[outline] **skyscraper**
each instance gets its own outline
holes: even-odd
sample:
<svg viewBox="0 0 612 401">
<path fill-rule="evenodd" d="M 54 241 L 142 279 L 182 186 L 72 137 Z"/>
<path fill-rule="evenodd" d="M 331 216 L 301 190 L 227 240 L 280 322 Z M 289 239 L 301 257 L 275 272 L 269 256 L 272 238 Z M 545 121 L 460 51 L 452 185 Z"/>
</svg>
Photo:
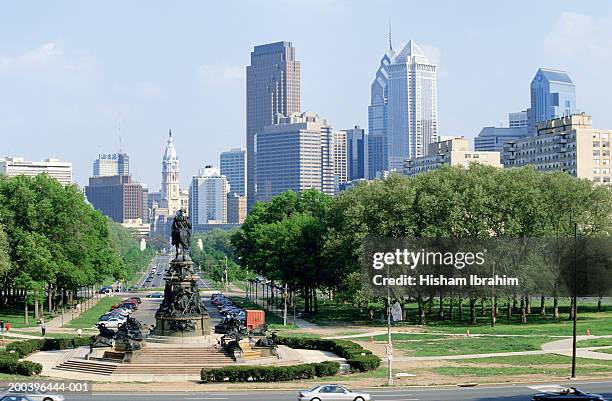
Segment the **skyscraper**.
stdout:
<svg viewBox="0 0 612 401">
<path fill-rule="evenodd" d="M 247 198 L 249 209 L 254 204 L 256 192 L 256 174 L 255 135 L 261 132 L 263 128 L 274 123 L 277 116 L 288 116 L 293 113 L 300 111 L 300 64 L 295 57 L 295 49 L 290 42 L 279 42 L 256 46 L 251 54 L 251 60 L 250 65 L 246 67 L 247 85 L 247 128 L 246 132 L 247 152 Z"/>
<path fill-rule="evenodd" d="M 228 151 L 221 152 L 220 157 L 220 173 L 226 177 L 230 186 L 230 191 L 244 197 L 246 194 L 246 150 L 242 148 L 233 148 Z"/>
<path fill-rule="evenodd" d="M 345 130 L 347 142 L 347 177 L 350 182 L 357 179 L 368 179 L 369 175 L 368 162 L 368 136 L 365 132 L 365 130 L 356 125 L 354 128 Z"/>
<path fill-rule="evenodd" d="M 227 223 L 227 195 L 229 191 L 229 187 L 226 177 L 220 174 L 220 170 L 208 165 L 199 171 L 198 175 L 193 177 L 189 193 L 189 214 L 193 225 L 210 224 L 223 224 Z"/>
<path fill-rule="evenodd" d="M 172 139 L 172 133 L 170 129 L 168 139 L 162 162 L 161 202 L 160 207 L 163 208 L 168 209 L 168 216 L 173 216 L 181 206 L 181 198 L 179 176 L 179 160 Z"/>
<path fill-rule="evenodd" d="M 414 41 L 410 41 L 399 53 L 395 53 L 391 46 L 382 59 L 371 89 L 371 104 L 369 109 L 370 157 L 370 178 L 384 170 L 401 172 L 404 160 L 424 155 L 429 143 L 436 142 L 438 138 L 437 115 L 437 66 L 429 62 L 421 48 Z"/>
<path fill-rule="evenodd" d="M 132 220 L 139 220 L 142 224 L 143 214 L 143 188 L 141 184 L 132 180 L 131 176 L 127 175 L 115 175 L 113 176 L 102 176 L 89 178 L 89 185 L 85 187 L 86 197 L 93 207 L 116 222 L 121 223 L 125 223 Z"/>
<path fill-rule="evenodd" d="M 93 177 L 120 175 L 130 175 L 129 162 L 129 156 L 125 153 L 113 153 L 111 154 L 99 154 L 97 159 L 94 160 L 93 165 Z"/>
<path fill-rule="evenodd" d="M 535 134 L 537 123 L 572 115 L 577 113 L 575 87 L 574 83 L 566 72 L 548 69 L 540 68 L 537 72 L 532 81 L 530 86 L 531 98 L 531 106 L 528 110 L 528 117 L 529 129 L 532 134 Z"/>
<path fill-rule="evenodd" d="M 335 194 L 334 175 L 334 135 L 335 130 L 316 114 L 309 112 L 295 113 L 287 117 L 283 117 L 278 124 L 269 126 L 257 135 L 257 201 L 269 201 L 275 196 L 285 191 L 290 190 L 300 192 L 310 188 L 316 188 L 327 194 L 331 195 Z"/>
</svg>

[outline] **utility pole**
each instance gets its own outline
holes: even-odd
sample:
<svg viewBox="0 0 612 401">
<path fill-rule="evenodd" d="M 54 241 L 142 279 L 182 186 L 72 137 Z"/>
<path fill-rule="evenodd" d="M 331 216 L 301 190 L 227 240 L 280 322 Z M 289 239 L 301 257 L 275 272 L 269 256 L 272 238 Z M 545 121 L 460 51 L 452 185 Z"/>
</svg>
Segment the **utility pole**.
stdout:
<svg viewBox="0 0 612 401">
<path fill-rule="evenodd" d="M 496 301 L 495 296 L 495 285 L 493 282 L 492 289 L 492 293 L 491 314 L 491 327 L 494 327 L 496 318 L 495 313 L 495 305 Z M 493 261 L 492 268 L 492 276 L 495 277 L 495 261 Z"/>
<path fill-rule="evenodd" d="M 393 385 L 392 367 L 393 351 L 391 331 L 391 299 L 390 294 L 389 275 L 389 266 L 387 263 L 387 330 L 388 337 L 387 350 L 388 371 L 387 380 L 387 385 L 389 386 Z"/>
<path fill-rule="evenodd" d="M 573 295 L 572 293 L 573 300 L 572 304 L 573 312 L 573 327 L 572 350 L 572 362 L 571 379 L 576 379 L 576 365 L 577 349 L 576 345 L 577 339 L 577 276 L 577 222 L 574 222 L 574 238 L 573 271 Z"/>
<path fill-rule="evenodd" d="M 287 289 L 287 285 L 285 282 L 284 287 L 284 291 L 283 295 L 284 301 L 284 305 L 283 322 L 283 326 L 287 326 L 287 300 L 288 296 Z"/>
</svg>

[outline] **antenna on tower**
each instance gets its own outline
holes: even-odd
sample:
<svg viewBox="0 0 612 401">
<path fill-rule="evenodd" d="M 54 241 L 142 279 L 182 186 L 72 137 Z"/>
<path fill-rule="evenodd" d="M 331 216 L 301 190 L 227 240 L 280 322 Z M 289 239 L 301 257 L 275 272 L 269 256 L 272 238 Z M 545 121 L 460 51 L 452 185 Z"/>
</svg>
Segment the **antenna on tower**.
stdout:
<svg viewBox="0 0 612 401">
<path fill-rule="evenodd" d="M 392 30 L 391 21 L 389 18 L 389 32 L 388 36 L 389 42 L 389 50 L 393 50 L 392 45 Z"/>
<path fill-rule="evenodd" d="M 118 123 L 118 127 L 119 145 L 119 152 L 120 154 L 123 153 L 122 150 L 122 143 L 121 130 L 122 118 L 121 114 L 119 114 Z"/>
<path fill-rule="evenodd" d="M 169 130 L 169 138 L 173 137 L 172 136 L 172 132 L 170 128 Z"/>
</svg>

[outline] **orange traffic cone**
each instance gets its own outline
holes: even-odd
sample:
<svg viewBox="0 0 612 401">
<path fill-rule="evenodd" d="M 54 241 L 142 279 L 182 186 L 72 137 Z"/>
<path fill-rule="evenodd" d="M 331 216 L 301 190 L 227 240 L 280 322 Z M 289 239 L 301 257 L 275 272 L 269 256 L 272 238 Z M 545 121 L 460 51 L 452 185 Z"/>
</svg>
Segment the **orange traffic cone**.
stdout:
<svg viewBox="0 0 612 401">
<path fill-rule="evenodd" d="M 470 333 L 469 328 L 466 333 L 466 336 L 469 337 L 470 337 Z"/>
<path fill-rule="evenodd" d="M 586 332 L 586 336 L 590 336 L 590 331 L 587 327 Z"/>
</svg>

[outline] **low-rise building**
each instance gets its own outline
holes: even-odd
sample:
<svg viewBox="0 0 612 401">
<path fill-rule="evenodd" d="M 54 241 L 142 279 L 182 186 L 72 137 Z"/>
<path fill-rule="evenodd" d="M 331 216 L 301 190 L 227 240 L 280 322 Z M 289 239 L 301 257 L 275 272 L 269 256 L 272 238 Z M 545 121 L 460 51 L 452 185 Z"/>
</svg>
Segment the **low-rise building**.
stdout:
<svg viewBox="0 0 612 401">
<path fill-rule="evenodd" d="M 444 165 L 459 166 L 467 167 L 472 163 L 477 163 L 497 167 L 502 167 L 499 152 L 479 151 L 470 150 L 468 140 L 461 138 L 457 138 L 449 140 L 431 143 L 427 148 L 427 155 L 404 161 L 403 174 L 407 176 L 413 176 L 436 169 Z"/>
<path fill-rule="evenodd" d="M 610 183 L 611 177 L 610 171 L 612 160 L 610 153 L 612 130 L 593 129 L 591 116 L 582 113 L 554 119 L 537 124 L 537 132 L 535 136 L 509 142 L 504 145 L 504 167 L 519 167 L 533 164 L 538 171 L 562 171 L 579 178 L 586 178 L 596 183 Z"/>
</svg>

